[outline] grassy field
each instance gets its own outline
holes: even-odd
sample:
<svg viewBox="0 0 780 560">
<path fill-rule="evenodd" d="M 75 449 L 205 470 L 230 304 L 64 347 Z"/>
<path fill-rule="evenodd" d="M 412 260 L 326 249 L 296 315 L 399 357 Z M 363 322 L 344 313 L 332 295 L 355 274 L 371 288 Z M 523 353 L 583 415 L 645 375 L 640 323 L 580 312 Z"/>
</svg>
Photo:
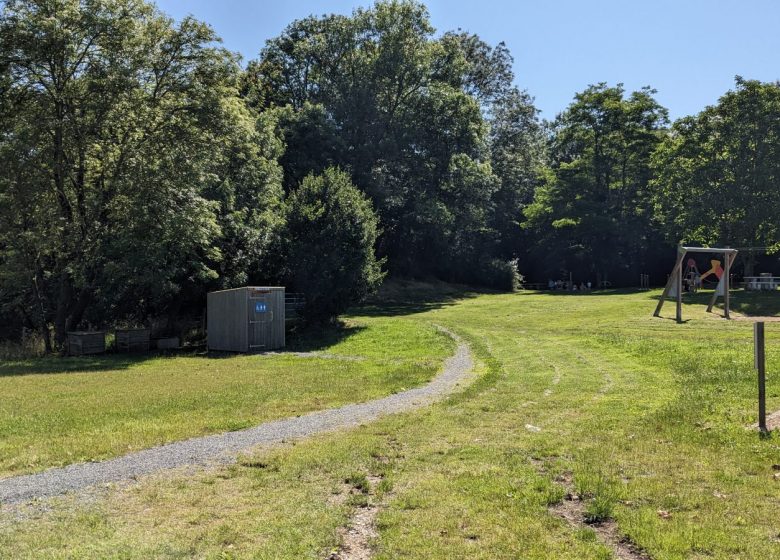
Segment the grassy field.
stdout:
<svg viewBox="0 0 780 560">
<path fill-rule="evenodd" d="M 617 532 L 656 559 L 780 559 L 780 476 L 780 439 L 761 439 L 748 426 L 755 421 L 755 375 L 752 369 L 751 324 L 708 316 L 700 305 L 685 305 L 685 324 L 651 317 L 657 292 L 565 295 L 535 294 L 483 295 L 408 306 L 394 302 L 358 310 L 348 321 L 366 328 L 357 337 L 389 323 L 426 332 L 431 322 L 449 327 L 470 342 L 478 360 L 479 379 L 461 394 L 418 412 L 396 416 L 356 429 L 253 453 L 233 466 L 217 470 L 154 477 L 89 500 L 61 498 L 47 512 L 33 508 L 24 515 L 7 512 L 0 522 L 0 556 L 28 557 L 201 558 L 324 558 L 339 545 L 339 531 L 358 507 L 379 504 L 375 558 L 586 559 L 611 558 L 614 552 L 599 539 L 594 526 L 569 524 L 552 511 L 569 494 L 579 495 L 589 520 L 614 523 Z M 767 326 L 769 410 L 780 409 L 780 324 Z M 737 309 L 759 311 L 775 304 L 740 293 L 733 296 Z M 356 493 L 349 488 L 368 475 L 382 481 Z"/>
<path fill-rule="evenodd" d="M 208 357 L 202 355 L 150 356 L 110 355 L 92 358 L 54 358 L 0 363 L 0 477 L 39 470 L 46 467 L 105 458 L 187 437 L 239 429 L 269 420 L 383 396 L 422 383 L 435 374 L 443 359 L 452 351 L 453 342 L 426 323 L 377 318 L 314 338 L 294 349 L 322 351 L 306 358 L 290 353 L 272 356 L 231 355 Z"/>
</svg>

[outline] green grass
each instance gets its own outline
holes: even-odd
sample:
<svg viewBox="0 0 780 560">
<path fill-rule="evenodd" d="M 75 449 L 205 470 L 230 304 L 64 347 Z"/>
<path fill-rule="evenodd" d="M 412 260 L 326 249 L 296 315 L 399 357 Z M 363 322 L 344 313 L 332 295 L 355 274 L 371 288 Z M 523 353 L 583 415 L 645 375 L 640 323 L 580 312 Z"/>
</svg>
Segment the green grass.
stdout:
<svg viewBox="0 0 780 560">
<path fill-rule="evenodd" d="M 322 357 L 235 355 L 216 357 L 185 355 L 159 357 L 119 355 L 90 358 L 54 358 L 0 363 L 0 476 L 34 471 L 42 468 L 110 457 L 162 443 L 200 435 L 244 428 L 264 421 L 383 396 L 425 382 L 439 369 L 442 359 L 452 351 L 453 343 L 427 323 L 381 318 L 365 318 L 337 331 L 328 331 L 319 337 L 307 336 L 300 340 L 297 349 L 316 350 L 327 348 Z"/>
<path fill-rule="evenodd" d="M 349 319 L 373 331 L 379 318 L 409 328 L 434 322 L 451 328 L 470 342 L 477 358 L 478 381 L 448 401 L 414 413 L 395 416 L 362 427 L 248 455 L 236 465 L 217 470 L 155 477 L 87 502 L 69 498 L 58 500 L 49 512 L 30 511 L 31 517 L 18 519 L 9 514 L 0 520 L 0 556 L 28 557 L 215 558 L 323 558 L 338 545 L 338 528 L 346 523 L 355 504 L 343 495 L 370 475 L 382 477 L 381 510 L 375 558 L 606 559 L 612 554 L 591 529 L 572 527 L 547 510 L 564 498 L 564 478 L 586 502 L 586 514 L 594 521 L 614 518 L 620 532 L 657 559 L 780 559 L 780 483 L 772 466 L 780 462 L 780 438 L 761 439 L 745 426 L 755 421 L 755 379 L 750 322 L 727 321 L 705 314 L 701 305 L 686 305 L 684 325 L 651 316 L 659 292 L 603 294 L 484 294 L 459 300 L 448 298 L 427 304 L 392 302 L 390 311 L 381 306 L 368 307 Z M 767 325 L 769 410 L 780 410 L 780 324 Z M 736 293 L 759 312 L 774 304 L 767 296 Z"/>
</svg>

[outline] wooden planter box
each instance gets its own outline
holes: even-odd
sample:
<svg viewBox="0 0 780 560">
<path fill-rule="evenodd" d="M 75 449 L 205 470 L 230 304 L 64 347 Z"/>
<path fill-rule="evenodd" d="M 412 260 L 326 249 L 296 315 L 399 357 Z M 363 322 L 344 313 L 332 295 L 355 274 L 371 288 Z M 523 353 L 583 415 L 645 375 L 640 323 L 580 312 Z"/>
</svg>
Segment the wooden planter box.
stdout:
<svg viewBox="0 0 780 560">
<path fill-rule="evenodd" d="M 140 352 L 149 351 L 150 347 L 150 329 L 116 329 L 116 348 L 118 352 Z"/>
<path fill-rule="evenodd" d="M 83 355 L 104 353 L 106 349 L 105 338 L 105 332 L 101 331 L 73 331 L 67 333 L 67 342 L 68 354 L 72 356 L 79 356 Z"/>
</svg>

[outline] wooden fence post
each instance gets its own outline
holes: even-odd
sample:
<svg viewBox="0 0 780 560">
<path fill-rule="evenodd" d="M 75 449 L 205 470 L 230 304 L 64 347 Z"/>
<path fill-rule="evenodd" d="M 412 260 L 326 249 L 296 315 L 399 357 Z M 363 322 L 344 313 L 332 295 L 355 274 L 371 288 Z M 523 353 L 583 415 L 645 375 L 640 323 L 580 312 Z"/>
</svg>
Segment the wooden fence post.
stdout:
<svg viewBox="0 0 780 560">
<path fill-rule="evenodd" d="M 677 287 L 676 310 L 676 321 L 681 324 L 682 321 L 682 291 L 683 285 L 682 281 L 683 277 L 683 269 L 681 264 L 677 271 L 677 276 L 675 280 Z"/>
<path fill-rule="evenodd" d="M 732 255 L 727 252 L 724 256 L 725 265 L 724 276 L 725 274 L 724 289 L 724 316 L 726 319 L 730 319 L 730 279 L 732 259 Z"/>
<path fill-rule="evenodd" d="M 754 348 L 755 366 L 758 376 L 758 425 L 759 429 L 762 434 L 768 434 L 766 423 L 765 366 L 765 339 L 764 322 L 756 322 L 754 325 Z"/>
</svg>

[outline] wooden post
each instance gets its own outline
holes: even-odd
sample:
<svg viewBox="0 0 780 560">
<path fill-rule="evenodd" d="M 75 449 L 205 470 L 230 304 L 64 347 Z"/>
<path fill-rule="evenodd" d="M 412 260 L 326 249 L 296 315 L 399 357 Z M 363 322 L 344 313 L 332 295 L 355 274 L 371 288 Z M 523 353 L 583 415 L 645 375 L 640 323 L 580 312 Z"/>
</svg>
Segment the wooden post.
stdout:
<svg viewBox="0 0 780 560">
<path fill-rule="evenodd" d="M 655 311 L 653 315 L 656 317 L 660 316 L 660 312 L 671 289 L 672 283 L 676 281 L 676 276 L 678 268 L 680 268 L 685 255 L 685 253 L 678 250 L 678 256 L 674 267 L 667 281 L 666 285 L 660 298 Z"/>
<path fill-rule="evenodd" d="M 731 263 L 732 259 L 729 253 L 724 253 L 725 268 L 724 273 L 725 277 L 724 286 L 724 316 L 726 319 L 730 319 L 730 275 Z"/>
<path fill-rule="evenodd" d="M 768 433 L 766 424 L 765 381 L 765 341 L 764 322 L 756 322 L 754 325 L 754 347 L 755 365 L 758 375 L 758 426 L 761 433 L 764 434 Z"/>
<path fill-rule="evenodd" d="M 730 318 L 730 297 L 728 296 L 730 287 L 730 270 L 736 258 L 736 252 L 729 254 L 725 254 L 724 261 L 724 273 L 729 275 L 726 281 L 724 279 L 724 306 L 725 312 L 724 317 L 728 319 Z M 707 309 L 707 313 L 712 312 L 718 296 L 717 289 L 716 289 L 711 297 Z"/>
<path fill-rule="evenodd" d="M 682 320 L 682 285 L 683 270 L 682 266 L 678 266 L 677 275 L 675 281 L 677 284 L 676 312 L 676 321 L 681 324 Z"/>
</svg>

